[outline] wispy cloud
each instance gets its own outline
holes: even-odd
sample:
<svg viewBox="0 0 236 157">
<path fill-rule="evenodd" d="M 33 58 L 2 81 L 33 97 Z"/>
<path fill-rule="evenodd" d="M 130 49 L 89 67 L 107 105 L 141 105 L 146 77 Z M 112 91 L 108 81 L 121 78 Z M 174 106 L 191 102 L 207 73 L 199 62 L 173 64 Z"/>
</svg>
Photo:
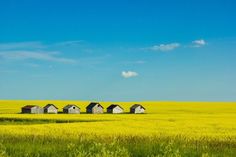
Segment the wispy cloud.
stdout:
<svg viewBox="0 0 236 157">
<path fill-rule="evenodd" d="M 30 42 L 18 42 L 4 43 L 0 43 L 0 50 L 9 50 L 24 49 L 41 49 L 47 47 L 40 42 L 36 41 L 32 41 Z"/>
<path fill-rule="evenodd" d="M 0 73 L 8 74 L 12 74 L 17 73 L 20 71 L 14 70 L 1 70 L 0 68 Z"/>
<path fill-rule="evenodd" d="M 193 41 L 192 40 L 193 47 L 201 47 L 206 45 L 207 44 L 205 40 L 201 39 Z"/>
<path fill-rule="evenodd" d="M 129 78 L 138 76 L 138 73 L 133 71 L 122 71 L 121 74 L 121 76 L 125 78 Z"/>
<path fill-rule="evenodd" d="M 65 58 L 57 56 L 61 53 L 54 51 L 56 52 L 40 51 L 2 51 L 4 52 L 0 52 L 0 58 L 6 59 L 9 60 L 28 60 L 32 59 L 34 60 L 49 61 L 53 62 L 68 63 L 75 63 L 77 62 L 73 59 Z"/>
<path fill-rule="evenodd" d="M 140 60 L 131 62 L 128 63 L 138 64 L 142 64 L 146 63 L 146 61 Z"/>
<path fill-rule="evenodd" d="M 66 41 L 55 43 L 54 46 L 73 46 L 82 45 L 80 44 L 84 41 L 82 40 L 73 40 L 71 41 Z"/>
<path fill-rule="evenodd" d="M 19 50 L 32 49 L 43 49 L 53 47 L 70 46 L 82 45 L 80 44 L 84 41 L 82 40 L 74 40 L 70 41 L 66 41 L 50 43 L 46 44 L 38 41 L 34 41 L 18 42 L 14 42 L 0 43 L 0 50 L 17 50 L 21 49 Z"/>
<path fill-rule="evenodd" d="M 25 65 L 29 67 L 36 68 L 40 67 L 40 65 L 39 64 L 31 63 L 25 63 Z"/>
<path fill-rule="evenodd" d="M 154 51 L 171 51 L 181 46 L 180 45 L 179 43 L 171 43 L 169 44 L 165 44 L 155 45 L 147 49 Z"/>
<path fill-rule="evenodd" d="M 138 60 L 136 61 L 124 61 L 120 63 L 123 64 L 130 64 L 128 65 L 132 64 L 130 65 L 136 64 L 134 65 L 141 64 L 145 64 L 147 62 L 143 60 Z"/>
</svg>

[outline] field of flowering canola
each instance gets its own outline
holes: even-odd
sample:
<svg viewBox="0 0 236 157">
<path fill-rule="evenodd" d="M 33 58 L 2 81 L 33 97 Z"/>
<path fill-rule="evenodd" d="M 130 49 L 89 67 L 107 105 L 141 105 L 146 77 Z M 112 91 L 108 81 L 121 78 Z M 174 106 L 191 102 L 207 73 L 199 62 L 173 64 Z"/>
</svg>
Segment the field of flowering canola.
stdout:
<svg viewBox="0 0 236 157">
<path fill-rule="evenodd" d="M 13 157 L 22 156 L 79 156 L 83 157 L 96 156 L 112 157 L 119 156 L 150 156 L 148 157 L 161 156 L 235 156 L 236 152 L 236 103 L 216 102 L 112 102 L 121 105 L 125 110 L 125 114 L 86 114 L 85 109 L 89 102 L 85 101 L 20 101 L 0 100 L 0 157 L 15 156 Z M 19 114 L 23 105 L 34 104 L 44 107 L 47 103 L 54 103 L 61 112 L 64 105 L 71 104 L 75 104 L 81 108 L 82 114 L 40 114 L 36 115 L 26 114 Z M 135 103 L 141 103 L 146 109 L 146 114 L 129 114 L 129 107 Z M 109 106 L 111 102 L 100 102 L 104 109 Z"/>
</svg>

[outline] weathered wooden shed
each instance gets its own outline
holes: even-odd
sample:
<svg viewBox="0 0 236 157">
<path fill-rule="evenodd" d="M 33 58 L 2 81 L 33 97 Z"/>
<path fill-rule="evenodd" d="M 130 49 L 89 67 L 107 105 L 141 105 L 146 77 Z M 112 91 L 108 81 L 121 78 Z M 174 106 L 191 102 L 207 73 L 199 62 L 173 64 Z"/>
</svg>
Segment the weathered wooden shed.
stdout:
<svg viewBox="0 0 236 157">
<path fill-rule="evenodd" d="M 130 107 L 130 113 L 135 113 L 136 114 L 140 113 L 144 113 L 146 109 L 141 105 L 139 104 L 134 104 L 134 105 Z"/>
<path fill-rule="evenodd" d="M 63 109 L 63 113 L 72 114 L 80 114 L 80 108 L 77 106 L 73 104 L 68 104 L 70 105 L 66 105 Z"/>
<path fill-rule="evenodd" d="M 43 108 L 40 107 L 36 105 L 27 105 L 23 107 L 22 108 L 22 112 L 21 113 L 36 114 L 42 114 L 43 112 Z"/>
<path fill-rule="evenodd" d="M 89 113 L 98 114 L 103 113 L 103 108 L 99 103 L 95 102 L 91 102 L 86 108 L 86 112 Z"/>
<path fill-rule="evenodd" d="M 58 108 L 53 104 L 47 104 L 44 108 L 44 113 L 54 113 L 54 114 L 58 113 Z"/>
<path fill-rule="evenodd" d="M 107 109 L 107 113 L 123 113 L 124 111 L 124 110 L 120 105 L 116 104 L 114 104 L 110 105 Z"/>
</svg>

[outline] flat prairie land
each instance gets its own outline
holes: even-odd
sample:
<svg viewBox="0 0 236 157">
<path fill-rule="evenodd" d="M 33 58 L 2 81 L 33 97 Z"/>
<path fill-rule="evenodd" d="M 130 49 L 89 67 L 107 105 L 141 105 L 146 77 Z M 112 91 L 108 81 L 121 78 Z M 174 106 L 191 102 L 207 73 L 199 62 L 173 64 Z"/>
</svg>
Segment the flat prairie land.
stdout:
<svg viewBox="0 0 236 157">
<path fill-rule="evenodd" d="M 189 156 L 194 157 L 203 156 L 226 157 L 230 156 L 234 157 L 236 154 L 236 102 L 100 102 L 105 109 L 112 103 L 118 104 L 124 108 L 125 113 L 121 114 L 87 114 L 85 112 L 86 106 L 91 102 L 85 101 L 67 101 L 49 100 L 35 101 L 31 100 L 27 101 L 23 100 L 0 100 L 0 157 L 6 157 L 10 156 L 15 157 L 25 156 L 45 157 L 49 156 L 88 157 L 116 157 L 120 156 L 143 157 L 147 156 L 150 157 L 162 156 L 166 157 Z M 49 103 L 53 103 L 58 107 L 60 112 L 65 105 L 70 104 L 75 104 L 81 108 L 81 114 L 20 114 L 22 106 L 30 104 L 38 105 L 42 107 Z M 142 104 L 146 109 L 146 114 L 129 114 L 129 107 L 136 103 Z"/>
</svg>

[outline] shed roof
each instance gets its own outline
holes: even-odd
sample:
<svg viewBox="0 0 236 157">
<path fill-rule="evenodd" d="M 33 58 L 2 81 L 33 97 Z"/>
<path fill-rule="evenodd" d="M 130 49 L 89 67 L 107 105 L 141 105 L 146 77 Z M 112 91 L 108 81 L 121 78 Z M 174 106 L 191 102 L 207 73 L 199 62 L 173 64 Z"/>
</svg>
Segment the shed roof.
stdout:
<svg viewBox="0 0 236 157">
<path fill-rule="evenodd" d="M 36 105 L 27 105 L 21 108 L 26 109 L 30 109 L 34 107 L 39 107 Z"/>
<path fill-rule="evenodd" d="M 142 105 L 138 104 L 135 104 L 129 108 L 134 109 L 140 106 L 141 108 L 145 109 Z"/>
<path fill-rule="evenodd" d="M 101 103 L 96 102 L 92 102 L 85 108 L 87 109 L 91 109 L 97 105 L 99 106 L 97 107 L 102 107 L 102 108 L 104 107 L 99 104 Z"/>
<path fill-rule="evenodd" d="M 120 105 L 116 104 L 112 104 L 106 109 L 113 109 L 118 106 L 119 107 L 122 109 L 123 109 Z"/>
<path fill-rule="evenodd" d="M 53 104 L 48 104 L 43 108 L 45 109 L 49 108 L 51 106 L 56 107 L 54 108 L 59 109 Z"/>
<path fill-rule="evenodd" d="M 76 108 L 81 109 L 79 107 L 73 104 L 69 104 L 67 105 L 62 109 L 68 109 L 72 107 L 78 107 Z"/>
</svg>

